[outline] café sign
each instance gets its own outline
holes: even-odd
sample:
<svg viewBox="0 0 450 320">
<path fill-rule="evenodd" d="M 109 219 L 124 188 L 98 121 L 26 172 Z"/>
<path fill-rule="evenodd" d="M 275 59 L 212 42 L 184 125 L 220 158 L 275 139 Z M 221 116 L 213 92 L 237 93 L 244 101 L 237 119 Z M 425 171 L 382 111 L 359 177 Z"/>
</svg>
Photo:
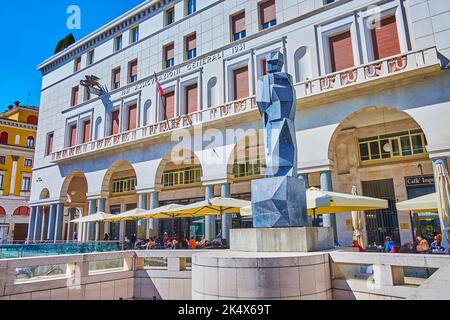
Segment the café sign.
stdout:
<svg viewBox="0 0 450 320">
<path fill-rule="evenodd" d="M 435 183 L 434 176 L 432 175 L 425 175 L 423 176 L 419 176 L 405 177 L 405 182 L 407 187 L 419 186 L 423 186 L 434 185 Z"/>
</svg>

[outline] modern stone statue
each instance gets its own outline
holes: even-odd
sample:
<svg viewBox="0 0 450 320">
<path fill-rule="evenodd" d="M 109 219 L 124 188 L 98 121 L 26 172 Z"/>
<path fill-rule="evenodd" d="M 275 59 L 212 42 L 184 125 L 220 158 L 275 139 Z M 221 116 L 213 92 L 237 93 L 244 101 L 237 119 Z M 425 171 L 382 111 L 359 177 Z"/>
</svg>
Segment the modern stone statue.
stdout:
<svg viewBox="0 0 450 320">
<path fill-rule="evenodd" d="M 272 52 L 267 57 L 267 69 L 268 75 L 261 77 L 258 81 L 257 104 L 262 117 L 262 127 L 264 131 L 266 167 L 266 178 L 252 181 L 252 203 L 254 227 L 259 228 L 288 227 L 300 227 L 307 226 L 306 192 L 304 182 L 298 178 L 297 167 L 297 147 L 295 127 L 296 97 L 291 74 L 281 72 L 284 64 L 284 55 L 279 52 Z"/>
</svg>

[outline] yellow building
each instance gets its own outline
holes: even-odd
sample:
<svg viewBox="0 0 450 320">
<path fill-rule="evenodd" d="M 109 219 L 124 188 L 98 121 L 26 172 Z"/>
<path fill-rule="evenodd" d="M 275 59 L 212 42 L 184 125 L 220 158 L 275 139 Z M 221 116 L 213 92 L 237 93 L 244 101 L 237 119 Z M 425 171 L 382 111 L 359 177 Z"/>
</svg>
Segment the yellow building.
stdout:
<svg viewBox="0 0 450 320">
<path fill-rule="evenodd" d="M 36 134 L 39 110 L 35 107 L 20 106 L 19 102 L 15 102 L 14 106 L 9 106 L 5 112 L 0 114 L 0 242 L 13 241 L 23 241 L 26 237 L 30 210 L 28 204 L 30 193 Z"/>
</svg>

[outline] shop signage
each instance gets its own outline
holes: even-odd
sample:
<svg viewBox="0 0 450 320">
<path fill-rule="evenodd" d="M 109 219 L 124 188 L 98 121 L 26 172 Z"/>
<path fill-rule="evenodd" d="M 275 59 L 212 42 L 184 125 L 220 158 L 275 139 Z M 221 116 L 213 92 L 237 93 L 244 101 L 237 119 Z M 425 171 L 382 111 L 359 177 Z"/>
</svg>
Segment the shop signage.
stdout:
<svg viewBox="0 0 450 320">
<path fill-rule="evenodd" d="M 434 185 L 435 184 L 434 177 L 433 175 L 426 175 L 422 176 L 419 176 L 405 177 L 405 182 L 407 187 L 420 186 Z"/>
</svg>

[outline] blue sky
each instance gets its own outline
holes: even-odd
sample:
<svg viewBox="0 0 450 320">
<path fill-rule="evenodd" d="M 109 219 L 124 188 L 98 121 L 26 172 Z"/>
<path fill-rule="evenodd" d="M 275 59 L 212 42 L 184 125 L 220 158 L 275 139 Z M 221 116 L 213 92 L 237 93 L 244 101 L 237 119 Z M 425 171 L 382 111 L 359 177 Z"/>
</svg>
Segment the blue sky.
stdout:
<svg viewBox="0 0 450 320">
<path fill-rule="evenodd" d="M 39 105 L 40 97 L 41 75 L 36 69 L 37 65 L 52 55 L 57 42 L 68 34 L 72 32 L 77 40 L 136 6 L 145 0 L 24 0 L 8 1 L 0 3 L 0 24 L 2 32 L 2 40 L 0 44 L 0 113 L 16 100 L 21 101 L 22 105 Z M 69 30 L 65 24 L 69 16 L 66 12 L 69 5 L 78 5 L 81 10 L 81 30 Z"/>
</svg>

